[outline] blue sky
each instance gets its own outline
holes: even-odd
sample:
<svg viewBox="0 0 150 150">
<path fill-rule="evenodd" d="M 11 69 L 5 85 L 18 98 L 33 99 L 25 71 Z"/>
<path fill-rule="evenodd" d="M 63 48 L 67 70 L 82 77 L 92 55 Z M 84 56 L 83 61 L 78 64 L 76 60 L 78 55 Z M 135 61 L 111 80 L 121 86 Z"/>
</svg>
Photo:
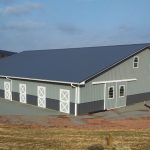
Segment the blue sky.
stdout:
<svg viewBox="0 0 150 150">
<path fill-rule="evenodd" d="M 150 0 L 0 0 L 0 49 L 16 51 L 40 49 L 66 48 L 73 47 L 97 46 L 106 45 L 112 45 L 150 42 Z"/>
</svg>

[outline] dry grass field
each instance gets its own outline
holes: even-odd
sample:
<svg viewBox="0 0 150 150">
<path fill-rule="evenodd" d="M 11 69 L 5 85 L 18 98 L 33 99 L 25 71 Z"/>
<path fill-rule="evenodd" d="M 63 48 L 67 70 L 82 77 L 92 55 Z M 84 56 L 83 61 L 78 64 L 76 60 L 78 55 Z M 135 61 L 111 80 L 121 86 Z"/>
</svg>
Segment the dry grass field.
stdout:
<svg viewBox="0 0 150 150">
<path fill-rule="evenodd" d="M 37 108 L 29 105 L 24 105 L 20 103 L 1 100 L 0 103 L 0 150 L 150 150 L 150 110 L 144 107 L 143 103 L 138 104 L 124 108 L 115 110 L 108 111 L 92 114 L 75 117 L 70 115 L 65 115 L 52 110 L 42 109 Z M 106 140 L 110 134 L 112 141 L 112 147 L 106 146 Z"/>
<path fill-rule="evenodd" d="M 126 150 L 128 150 L 127 148 L 131 149 L 132 150 L 150 150 L 150 131 L 149 129 L 135 130 L 111 130 L 107 131 L 94 129 L 88 129 L 80 128 L 82 129 L 64 128 L 52 128 L 21 126 L 7 126 L 1 125 L 0 128 L 0 149 L 3 150 L 100 150 L 96 148 L 94 149 L 91 147 L 96 144 L 100 144 L 105 145 L 105 138 L 110 134 L 112 135 L 113 139 L 113 144 L 122 147 L 120 150 L 124 150 L 123 149 L 123 147 L 127 147 Z"/>
</svg>

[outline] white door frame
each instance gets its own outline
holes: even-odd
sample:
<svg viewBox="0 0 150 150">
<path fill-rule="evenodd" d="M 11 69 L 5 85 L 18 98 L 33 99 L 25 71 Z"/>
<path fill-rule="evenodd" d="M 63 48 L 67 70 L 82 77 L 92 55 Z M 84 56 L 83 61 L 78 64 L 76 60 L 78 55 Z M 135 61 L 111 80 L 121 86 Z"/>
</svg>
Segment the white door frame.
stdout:
<svg viewBox="0 0 150 150">
<path fill-rule="evenodd" d="M 62 89 L 60 89 L 60 112 L 68 113 L 69 115 L 70 111 L 70 90 Z"/>
<path fill-rule="evenodd" d="M 126 86 L 127 88 L 127 84 L 128 82 L 137 81 L 137 79 L 135 78 L 131 79 L 127 79 L 115 80 L 101 81 L 92 82 L 92 86 L 93 85 L 103 84 L 104 86 L 104 110 L 106 110 L 106 95 L 107 91 L 106 86 L 107 83 L 113 83 L 126 82 Z M 125 91 L 126 93 L 127 96 L 127 90 Z"/>
<path fill-rule="evenodd" d="M 107 87 L 108 82 L 107 84 L 106 82 L 106 88 L 105 86 L 106 90 L 105 88 L 106 93 L 104 94 L 106 94 L 105 99 L 105 109 L 109 110 L 117 108 L 116 107 L 116 103 L 117 95 L 115 94 L 117 94 L 115 86 L 117 85 L 111 85 Z M 108 109 L 107 107 L 106 109 L 106 100 L 116 101 L 115 102 L 115 106 Z M 109 90 L 110 87 L 114 88 L 113 89 L 113 98 L 108 98 Z M 112 82 L 111 81 L 111 83 L 112 83 Z"/>
<path fill-rule="evenodd" d="M 104 98 L 104 110 L 107 110 L 105 109 L 109 110 L 117 108 L 125 107 L 126 106 L 126 102 L 125 105 L 121 106 L 117 106 L 118 102 L 119 98 L 120 99 L 118 91 L 118 87 L 121 85 L 116 84 L 119 82 L 110 82 L 110 83 L 114 83 L 114 85 L 112 86 L 108 86 L 110 87 L 114 87 L 114 97 L 111 99 L 115 101 L 115 103 L 114 107 L 108 108 L 106 108 L 106 101 L 108 98 L 107 97 L 108 95 L 107 84 L 109 84 L 108 82 L 104 84 L 104 95 L 105 93 Z M 125 93 L 124 97 L 128 96 L 127 95 L 127 90 L 126 92 L 127 86 L 127 82 L 123 82 L 123 84 L 122 84 L 125 88 Z"/>
<path fill-rule="evenodd" d="M 26 96 L 26 84 L 19 84 L 19 89 L 20 97 L 19 95 L 20 101 L 21 103 L 25 103 L 26 104 L 27 103 Z"/>
<path fill-rule="evenodd" d="M 37 97 L 38 103 L 38 107 L 46 108 L 46 87 L 40 86 L 38 86 L 37 89 L 37 95 L 38 99 Z"/>
<path fill-rule="evenodd" d="M 11 86 L 11 82 L 9 81 L 4 81 L 4 98 L 8 100 L 12 101 L 12 97 Z"/>
</svg>

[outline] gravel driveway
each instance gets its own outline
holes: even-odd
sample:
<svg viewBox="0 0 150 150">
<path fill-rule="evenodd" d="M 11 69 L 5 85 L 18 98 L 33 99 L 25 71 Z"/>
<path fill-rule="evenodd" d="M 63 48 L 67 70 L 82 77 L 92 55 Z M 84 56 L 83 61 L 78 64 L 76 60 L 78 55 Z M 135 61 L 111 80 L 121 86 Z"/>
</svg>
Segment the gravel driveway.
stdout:
<svg viewBox="0 0 150 150">
<path fill-rule="evenodd" d="M 20 102 L 6 100 L 1 98 L 0 101 L 0 115 L 20 115 L 35 116 L 35 115 L 38 116 L 47 116 L 52 115 L 50 116 L 64 115 L 64 114 L 54 110 L 41 108 L 37 107 L 32 105 L 19 103 Z"/>
<path fill-rule="evenodd" d="M 53 110 L 49 109 L 45 109 L 30 105 L 26 104 L 23 104 L 15 101 L 11 101 L 3 99 L 0 99 L 0 114 L 1 116 L 6 115 L 14 115 L 33 116 L 44 116 L 55 117 L 63 115 L 63 116 L 66 114 Z M 108 111 L 101 112 L 88 115 L 83 115 L 76 117 L 75 117 L 72 115 L 68 115 L 68 117 L 75 122 L 78 122 L 78 119 L 80 122 L 80 119 L 85 118 L 95 118 L 99 117 L 105 119 L 123 119 L 128 118 L 143 117 L 150 116 L 150 109 L 149 109 L 145 107 L 143 102 L 142 102 L 134 105 Z M 150 100 L 145 103 L 150 104 Z"/>
</svg>

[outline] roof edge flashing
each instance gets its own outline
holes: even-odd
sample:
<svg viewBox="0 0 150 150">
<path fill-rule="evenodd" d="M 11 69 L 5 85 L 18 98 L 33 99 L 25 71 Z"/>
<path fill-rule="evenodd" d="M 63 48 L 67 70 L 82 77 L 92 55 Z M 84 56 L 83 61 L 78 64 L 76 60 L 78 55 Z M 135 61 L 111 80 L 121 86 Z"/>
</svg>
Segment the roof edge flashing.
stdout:
<svg viewBox="0 0 150 150">
<path fill-rule="evenodd" d="M 47 82 L 52 83 L 65 84 L 70 84 L 68 85 L 72 84 L 79 85 L 79 83 L 73 82 L 57 81 L 55 80 L 48 80 L 38 79 L 28 78 L 18 77 L 10 76 L 0 75 L 0 77 L 7 78 L 5 79 L 9 78 L 14 79 L 18 79 L 25 80 L 34 81 Z"/>
</svg>

